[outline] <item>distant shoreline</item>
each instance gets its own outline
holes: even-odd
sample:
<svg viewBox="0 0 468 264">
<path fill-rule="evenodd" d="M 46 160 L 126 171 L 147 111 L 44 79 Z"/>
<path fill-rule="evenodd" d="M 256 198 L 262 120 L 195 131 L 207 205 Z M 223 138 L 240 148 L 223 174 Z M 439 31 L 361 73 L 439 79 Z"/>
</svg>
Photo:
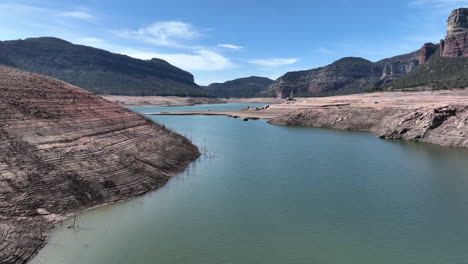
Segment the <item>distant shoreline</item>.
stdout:
<svg viewBox="0 0 468 264">
<path fill-rule="evenodd" d="M 127 107 L 157 107 L 180 106 L 188 106 L 206 104 L 240 103 L 280 103 L 285 100 L 274 98 L 219 98 L 197 97 L 189 97 L 167 96 L 130 96 L 108 95 L 99 95 L 103 98 L 114 103 Z"/>
<path fill-rule="evenodd" d="M 269 123 L 277 125 L 294 126 L 302 126 L 368 131 L 375 133 L 381 138 L 392 139 L 399 139 L 424 142 L 450 147 L 468 148 L 468 90 L 445 91 L 395 92 L 385 92 L 326 97 L 308 98 L 299 98 L 295 101 L 272 105 L 268 110 L 257 110 L 253 109 L 240 111 L 194 111 L 146 113 L 150 115 L 222 115 L 242 119 L 246 121 L 258 119 L 270 119 Z"/>
</svg>

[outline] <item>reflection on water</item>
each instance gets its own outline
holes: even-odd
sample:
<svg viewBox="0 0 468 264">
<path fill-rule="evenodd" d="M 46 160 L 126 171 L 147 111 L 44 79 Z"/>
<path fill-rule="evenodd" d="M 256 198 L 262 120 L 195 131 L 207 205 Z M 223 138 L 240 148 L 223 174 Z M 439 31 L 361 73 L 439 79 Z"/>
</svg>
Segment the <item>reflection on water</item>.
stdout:
<svg viewBox="0 0 468 264">
<path fill-rule="evenodd" d="M 244 121 L 218 116 L 153 116 L 152 118 L 181 133 L 190 136 L 197 145 L 206 148 L 205 155 L 182 174 L 173 178 L 166 186 L 155 192 L 124 203 L 104 207 L 84 213 L 78 217 L 78 228 L 74 230 L 58 229 L 51 241 L 32 263 L 36 264 L 81 263 L 172 263 L 357 263 L 362 264 L 373 263 L 467 263 L 468 211 L 468 151 L 410 142 L 381 140 L 369 133 L 340 131 L 321 129 L 272 126 L 263 121 Z M 156 109 L 144 109 L 150 113 Z"/>
</svg>

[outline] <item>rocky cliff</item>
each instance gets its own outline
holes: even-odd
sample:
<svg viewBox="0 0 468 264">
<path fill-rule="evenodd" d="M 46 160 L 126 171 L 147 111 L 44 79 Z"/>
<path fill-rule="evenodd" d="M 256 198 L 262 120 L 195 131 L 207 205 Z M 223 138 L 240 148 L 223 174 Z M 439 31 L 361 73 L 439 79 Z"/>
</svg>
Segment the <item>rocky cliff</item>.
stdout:
<svg viewBox="0 0 468 264">
<path fill-rule="evenodd" d="M 80 211 L 93 206 L 124 200 L 155 189 L 165 184 L 171 176 L 184 170 L 188 164 L 199 156 L 198 149 L 185 138 L 161 126 L 142 116 L 107 101 L 89 92 L 61 81 L 40 75 L 25 72 L 7 67 L 0 67 L 0 263 L 24 263 L 43 246 L 53 222 L 68 214 Z"/>
<path fill-rule="evenodd" d="M 289 96 L 291 92 L 296 96 L 320 96 L 344 94 L 358 93 L 363 92 L 374 87 L 383 85 L 393 80 L 406 74 L 419 66 L 419 51 L 418 51 L 382 60 L 374 63 L 365 59 L 352 57 L 344 58 L 324 67 L 305 71 L 289 72 L 279 78 L 271 85 L 260 93 L 266 96 L 271 95 L 280 98 L 285 98 Z"/>
<path fill-rule="evenodd" d="M 441 49 L 440 53 L 442 57 L 468 57 L 468 8 L 460 8 L 453 11 L 450 16 L 447 23 L 447 34 L 445 40 L 441 40 Z"/>
<path fill-rule="evenodd" d="M 214 83 L 202 88 L 207 90 L 209 94 L 215 97 L 222 98 L 250 98 L 255 97 L 264 89 L 273 83 L 274 81 L 268 78 L 264 77 L 250 76 L 252 77 L 241 78 L 229 81 L 222 83 Z"/>
<path fill-rule="evenodd" d="M 419 52 L 419 65 L 424 65 L 429 58 L 436 52 L 439 47 L 439 46 L 432 43 L 425 43 L 421 48 Z"/>
<path fill-rule="evenodd" d="M 193 75 L 174 66 L 161 59 L 141 60 L 82 45 L 75 45 L 69 42 L 56 38 L 44 37 L 10 41 L 0 41 L 0 64 L 57 78 L 95 93 L 101 94 L 124 95 L 163 95 L 196 96 L 205 95 L 205 91 L 195 84 Z"/>
<path fill-rule="evenodd" d="M 384 90 L 431 90 L 454 89 L 460 89 L 468 87 L 468 57 L 445 57 L 441 56 L 438 48 L 425 60 L 424 64 L 406 75 L 388 84 L 383 87 Z"/>
<path fill-rule="evenodd" d="M 416 89 L 420 90 L 437 89 L 459 89 L 468 87 L 468 44 L 467 39 L 468 35 L 468 8 L 461 8 L 453 11 L 448 19 L 447 28 L 447 35 L 445 40 L 441 40 L 440 45 L 429 43 L 424 44 L 420 51 L 419 61 L 421 66 L 407 74 L 383 87 L 384 90 L 412 90 Z"/>
</svg>

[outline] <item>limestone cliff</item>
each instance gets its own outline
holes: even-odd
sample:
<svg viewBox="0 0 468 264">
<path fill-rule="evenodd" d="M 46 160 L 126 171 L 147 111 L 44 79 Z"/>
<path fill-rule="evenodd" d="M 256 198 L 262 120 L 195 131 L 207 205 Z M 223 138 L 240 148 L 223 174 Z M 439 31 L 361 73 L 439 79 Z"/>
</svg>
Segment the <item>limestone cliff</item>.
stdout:
<svg viewBox="0 0 468 264">
<path fill-rule="evenodd" d="M 447 23 L 447 34 L 445 40 L 441 40 L 441 57 L 468 57 L 468 8 L 460 8 L 453 11 L 450 16 Z"/>
<path fill-rule="evenodd" d="M 360 93 L 372 88 L 381 86 L 389 82 L 410 72 L 414 69 L 419 66 L 419 51 L 389 58 L 376 62 L 372 62 L 362 58 L 350 57 L 341 59 L 327 66 L 305 71 L 289 72 L 279 78 L 271 85 L 259 94 L 266 96 L 275 96 L 279 98 L 285 98 L 289 96 L 291 92 L 296 96 L 320 96 L 344 94 Z"/>
<path fill-rule="evenodd" d="M 198 149 L 185 138 L 161 126 L 142 116 L 107 101 L 87 91 L 52 78 L 5 67 L 0 67 L 0 247 L 0 263 L 24 263 L 44 245 L 48 231 L 52 225 L 52 221 L 68 214 L 101 204 L 124 200 L 155 189 L 165 184 L 171 176 L 185 169 L 188 164 L 199 156 Z"/>
</svg>

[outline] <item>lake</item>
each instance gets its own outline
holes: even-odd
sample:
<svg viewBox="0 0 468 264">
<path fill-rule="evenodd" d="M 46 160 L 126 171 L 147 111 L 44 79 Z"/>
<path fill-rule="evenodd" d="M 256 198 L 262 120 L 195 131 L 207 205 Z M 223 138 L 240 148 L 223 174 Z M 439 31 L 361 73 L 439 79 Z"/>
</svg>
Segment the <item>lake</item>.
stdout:
<svg viewBox="0 0 468 264">
<path fill-rule="evenodd" d="M 84 213 L 77 218 L 77 229 L 57 228 L 48 244 L 31 263 L 36 264 L 141 264 L 154 263 L 171 264 L 304 263 L 345 264 L 468 263 L 468 151 L 441 147 L 427 144 L 378 139 L 374 134 L 310 128 L 273 126 L 262 120 L 245 122 L 241 120 L 219 116 L 149 116 L 154 120 L 190 138 L 200 147 L 203 156 L 185 172 L 175 177 L 164 187 L 154 192 L 127 202 L 101 207 Z M 244 108 L 245 103 L 186 107 L 156 108 L 132 108 L 139 113 L 184 110 L 230 110 Z"/>
</svg>

